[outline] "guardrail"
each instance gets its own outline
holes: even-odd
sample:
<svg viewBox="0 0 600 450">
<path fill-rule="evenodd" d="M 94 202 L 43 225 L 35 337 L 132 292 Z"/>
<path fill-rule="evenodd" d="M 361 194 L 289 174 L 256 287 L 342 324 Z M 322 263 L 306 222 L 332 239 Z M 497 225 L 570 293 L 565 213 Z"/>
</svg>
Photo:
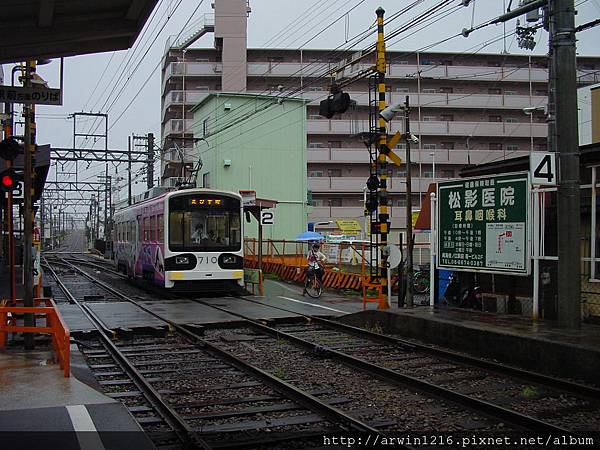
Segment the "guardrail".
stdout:
<svg viewBox="0 0 600 450">
<path fill-rule="evenodd" d="M 6 306 L 6 300 L 0 301 L 0 349 L 5 348 L 9 333 L 31 333 L 50 334 L 52 338 L 52 345 L 55 352 L 58 363 L 63 372 L 65 377 L 70 377 L 70 332 L 63 319 L 54 302 L 51 298 L 35 298 L 33 307 L 17 306 Z M 45 326 L 35 326 L 31 327 L 14 325 L 16 321 L 15 315 L 21 315 L 26 313 L 39 314 L 45 315 Z M 17 305 L 23 304 L 23 300 L 17 299 Z"/>
</svg>

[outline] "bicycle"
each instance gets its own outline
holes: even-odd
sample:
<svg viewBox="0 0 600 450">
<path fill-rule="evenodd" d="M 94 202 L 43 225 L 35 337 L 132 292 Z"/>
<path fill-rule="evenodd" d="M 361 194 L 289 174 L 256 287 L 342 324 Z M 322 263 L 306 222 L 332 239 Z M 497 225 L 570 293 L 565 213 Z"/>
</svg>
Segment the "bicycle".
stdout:
<svg viewBox="0 0 600 450">
<path fill-rule="evenodd" d="M 317 275 L 315 270 L 308 268 L 305 282 L 304 291 L 312 298 L 317 298 L 321 297 L 323 289 L 321 281 Z"/>
<path fill-rule="evenodd" d="M 429 293 L 430 287 L 430 274 L 429 269 L 425 268 L 426 269 L 420 269 L 414 272 L 413 277 L 413 289 L 416 294 L 425 294 Z"/>
</svg>

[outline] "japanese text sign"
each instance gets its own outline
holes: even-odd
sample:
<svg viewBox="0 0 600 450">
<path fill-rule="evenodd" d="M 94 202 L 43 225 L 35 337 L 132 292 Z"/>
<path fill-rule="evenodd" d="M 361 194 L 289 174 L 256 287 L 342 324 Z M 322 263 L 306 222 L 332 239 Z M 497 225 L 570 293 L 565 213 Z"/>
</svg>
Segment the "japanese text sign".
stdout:
<svg viewBox="0 0 600 450">
<path fill-rule="evenodd" d="M 528 220 L 529 190 L 528 174 L 522 173 L 488 177 L 464 179 L 438 183 L 438 201 L 437 266 L 446 269 L 527 275 L 529 270 Z"/>
<path fill-rule="evenodd" d="M 0 103 L 40 104 L 51 105 L 62 105 L 62 97 L 60 89 L 48 88 L 29 88 L 23 87 L 1 86 L 0 84 Z"/>
</svg>

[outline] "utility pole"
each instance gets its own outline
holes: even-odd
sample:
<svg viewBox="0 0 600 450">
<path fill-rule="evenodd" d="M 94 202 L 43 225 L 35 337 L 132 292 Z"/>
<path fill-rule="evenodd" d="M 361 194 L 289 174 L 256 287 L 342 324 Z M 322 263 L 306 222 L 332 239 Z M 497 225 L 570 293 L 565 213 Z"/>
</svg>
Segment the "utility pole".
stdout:
<svg viewBox="0 0 600 450">
<path fill-rule="evenodd" d="M 131 206 L 132 202 L 132 182 L 131 161 L 131 155 L 132 147 L 131 136 L 128 136 L 128 206 Z"/>
<path fill-rule="evenodd" d="M 410 147 L 411 143 L 410 122 L 410 109 L 409 96 L 405 97 L 405 123 L 406 163 L 406 241 L 407 245 L 406 264 L 406 306 L 410 308 L 413 307 L 413 249 L 412 226 L 412 195 L 411 162 L 411 151 Z"/>
<path fill-rule="evenodd" d="M 558 201 L 557 217 L 558 227 L 558 326 L 569 328 L 579 328 L 581 316 L 580 232 L 580 174 L 577 117 L 576 58 L 575 13 L 574 0 L 548 0 L 550 27 L 550 45 L 552 53 L 551 65 L 555 82 L 555 98 L 556 118 L 553 144 L 559 160 Z"/>
<path fill-rule="evenodd" d="M 32 185 L 33 169 L 32 164 L 35 151 L 35 136 L 36 132 L 35 117 L 35 106 L 23 104 L 23 114 L 25 122 L 24 169 L 24 237 L 23 235 L 24 255 L 23 267 L 24 275 L 24 307 L 33 307 L 33 266 L 32 257 L 33 235 L 33 208 Z M 25 67 L 25 71 L 23 83 L 24 87 L 31 88 L 31 80 L 36 67 L 36 61 L 27 61 Z M 32 350 L 35 346 L 33 333 L 24 333 L 25 349 Z M 33 313 L 26 313 L 24 316 L 24 325 L 27 327 L 35 327 L 35 318 Z"/>
<path fill-rule="evenodd" d="M 147 138 L 148 157 L 147 168 L 147 188 L 149 189 L 153 188 L 154 184 L 154 137 L 153 133 L 148 133 Z"/>
</svg>

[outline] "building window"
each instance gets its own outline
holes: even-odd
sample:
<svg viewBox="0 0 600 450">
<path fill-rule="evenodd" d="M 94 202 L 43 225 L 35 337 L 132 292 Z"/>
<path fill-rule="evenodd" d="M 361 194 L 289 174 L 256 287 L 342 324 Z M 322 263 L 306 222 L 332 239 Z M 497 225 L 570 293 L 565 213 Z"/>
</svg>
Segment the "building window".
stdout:
<svg viewBox="0 0 600 450">
<path fill-rule="evenodd" d="M 322 207 L 324 203 L 322 199 L 313 199 L 312 202 L 312 206 L 318 207 Z"/>
<path fill-rule="evenodd" d="M 506 119 L 505 117 L 505 122 L 508 123 L 518 123 L 517 119 L 513 117 L 507 117 Z"/>
<path fill-rule="evenodd" d="M 280 56 L 273 56 L 275 57 L 271 57 L 270 61 L 273 62 L 282 62 L 284 61 L 284 57 Z"/>
<path fill-rule="evenodd" d="M 208 122 L 209 122 L 209 118 L 208 117 L 204 119 L 202 125 L 203 133 L 203 137 L 205 137 L 208 135 L 209 131 Z"/>
<path fill-rule="evenodd" d="M 406 169 L 399 169 L 397 172 L 397 177 L 402 178 L 406 178 L 406 174 L 407 175 Z"/>
<path fill-rule="evenodd" d="M 506 95 L 518 95 L 518 92 L 513 90 L 505 90 L 504 93 Z"/>
<path fill-rule="evenodd" d="M 396 87 L 395 90 L 398 93 L 409 93 L 409 88 L 403 87 Z"/>
<path fill-rule="evenodd" d="M 454 170 L 447 169 L 443 169 L 445 170 L 442 170 L 442 177 L 445 178 L 454 178 Z"/>
<path fill-rule="evenodd" d="M 426 150 L 435 150 L 437 146 L 435 145 L 437 144 L 423 144 L 423 146 L 422 148 Z"/>
<path fill-rule="evenodd" d="M 489 143 L 489 149 L 492 150 L 502 150 L 503 146 L 502 147 L 502 143 Z"/>
<path fill-rule="evenodd" d="M 323 87 L 319 86 L 310 86 L 309 89 L 309 91 L 314 92 L 318 92 L 323 91 Z"/>
<path fill-rule="evenodd" d="M 543 90 L 535 90 L 535 95 L 538 96 L 544 96 L 544 97 L 548 95 L 548 92 L 549 91 L 541 89 Z"/>
<path fill-rule="evenodd" d="M 322 177 L 324 176 L 324 172 L 321 170 L 311 170 L 313 171 L 309 171 L 308 174 L 309 177 Z"/>
<path fill-rule="evenodd" d="M 450 121 L 454 121 L 454 116 L 451 114 L 443 114 L 440 116 L 440 120 L 442 121 L 446 121 L 448 122 Z"/>
<path fill-rule="evenodd" d="M 424 178 L 433 178 L 433 173 L 432 169 L 424 169 L 422 173 Z"/>
<path fill-rule="evenodd" d="M 402 61 L 397 61 L 398 64 L 403 65 L 408 65 L 409 63 L 409 62 L 405 60 L 400 60 Z"/>
<path fill-rule="evenodd" d="M 396 146 L 397 149 L 405 150 L 406 148 L 406 143 L 404 142 L 399 142 Z"/>
<path fill-rule="evenodd" d="M 203 179 L 202 177 L 203 183 L 203 188 L 210 188 L 210 172 L 208 172 L 203 174 Z"/>
<path fill-rule="evenodd" d="M 319 142 L 309 142 L 308 144 L 308 148 L 313 148 L 311 149 L 318 148 L 322 148 L 324 147 L 323 143 Z"/>
<path fill-rule="evenodd" d="M 502 122 L 502 117 L 498 115 L 490 115 L 488 121 L 491 122 Z"/>
<path fill-rule="evenodd" d="M 540 151 L 546 151 L 548 150 L 548 146 L 545 142 L 544 144 L 536 144 L 537 150 Z"/>
<path fill-rule="evenodd" d="M 507 144 L 506 146 L 506 150 L 511 151 L 515 151 L 519 150 L 519 146 L 516 144 Z"/>
<path fill-rule="evenodd" d="M 437 117 L 435 116 L 423 116 L 423 118 L 422 118 L 424 122 L 433 121 L 437 121 Z"/>
<path fill-rule="evenodd" d="M 196 86 L 198 87 L 194 90 L 205 92 L 206 92 L 210 90 L 209 86 L 203 85 L 201 86 Z"/>
<path fill-rule="evenodd" d="M 342 176 L 341 169 L 328 169 L 328 176 L 331 177 L 340 177 Z"/>
<path fill-rule="evenodd" d="M 432 88 L 424 88 L 426 89 L 422 89 L 422 93 L 428 94 L 432 94 L 436 93 L 436 89 Z"/>
<path fill-rule="evenodd" d="M 342 199 L 340 198 L 333 198 L 328 200 L 329 206 L 336 207 L 341 207 L 342 205 Z"/>
<path fill-rule="evenodd" d="M 453 93 L 453 88 L 451 87 L 440 87 L 440 93 L 445 93 L 449 94 Z"/>
<path fill-rule="evenodd" d="M 399 198 L 396 203 L 398 207 L 406 207 L 406 198 Z"/>
<path fill-rule="evenodd" d="M 311 120 L 318 120 L 323 118 L 323 117 L 317 114 L 318 115 L 312 114 L 308 116 L 308 119 Z"/>
<path fill-rule="evenodd" d="M 488 94 L 493 95 L 500 95 L 501 93 L 501 89 L 499 88 L 489 88 L 488 90 Z"/>
<path fill-rule="evenodd" d="M 328 141 L 329 148 L 342 148 L 341 141 Z"/>
<path fill-rule="evenodd" d="M 454 149 L 455 147 L 455 146 L 454 142 L 442 142 L 441 144 L 441 148 L 444 149 Z"/>
</svg>

